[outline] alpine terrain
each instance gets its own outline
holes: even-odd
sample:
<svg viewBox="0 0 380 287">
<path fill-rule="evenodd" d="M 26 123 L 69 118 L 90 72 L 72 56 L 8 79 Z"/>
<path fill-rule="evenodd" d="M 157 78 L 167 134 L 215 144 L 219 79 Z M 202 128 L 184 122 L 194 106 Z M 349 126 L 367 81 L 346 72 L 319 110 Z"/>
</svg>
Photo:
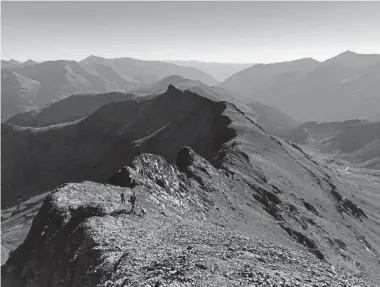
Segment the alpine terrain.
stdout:
<svg viewBox="0 0 380 287">
<path fill-rule="evenodd" d="M 7 244 L 1 247 L 11 254 L 2 268 L 2 283 L 6 286 L 378 286 L 380 263 L 380 174 L 375 171 L 368 172 L 355 168 L 346 170 L 334 162 L 308 154 L 298 145 L 267 132 L 237 103 L 233 103 L 169 84 L 165 90 L 147 90 L 106 103 L 98 99 L 97 109 L 87 111 L 61 123 L 31 127 L 2 123 L 2 177 L 3 239 Z M 135 211 L 130 204 L 121 202 L 122 192 L 128 198 L 134 192 L 137 198 Z M 211 96 L 213 89 L 209 88 L 202 92 Z"/>
</svg>

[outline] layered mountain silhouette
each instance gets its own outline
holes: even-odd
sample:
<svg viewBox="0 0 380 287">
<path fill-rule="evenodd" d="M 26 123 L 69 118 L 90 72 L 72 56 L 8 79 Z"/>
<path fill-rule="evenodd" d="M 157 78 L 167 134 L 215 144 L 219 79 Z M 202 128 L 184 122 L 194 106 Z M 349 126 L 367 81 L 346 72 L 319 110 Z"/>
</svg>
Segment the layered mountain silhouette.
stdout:
<svg viewBox="0 0 380 287">
<path fill-rule="evenodd" d="M 12 59 L 8 61 L 4 60 L 1 60 L 1 68 L 12 67 L 14 67 L 22 64 L 22 63 L 13 59 Z"/>
<path fill-rule="evenodd" d="M 360 120 L 349 120 L 351 121 L 325 123 L 309 122 L 302 124 L 296 128 L 289 130 L 284 133 L 284 137 L 289 140 L 297 143 L 307 145 L 318 150 L 318 151 L 332 155 L 334 158 L 347 160 L 356 166 L 376 169 L 380 169 L 380 122 L 375 122 Z"/>
<path fill-rule="evenodd" d="M 322 122 L 341 121 L 360 118 L 360 119 L 373 117 L 377 114 L 380 103 L 379 89 L 380 69 L 380 55 L 363 55 L 348 51 L 337 56 L 320 63 L 312 59 L 304 59 L 288 62 L 263 65 L 257 65 L 239 72 L 220 84 L 225 89 L 242 94 L 248 95 L 253 99 L 280 109 L 294 118 L 304 121 L 316 120 Z"/>
<path fill-rule="evenodd" d="M 26 111 L 35 108 L 35 106 L 33 102 L 40 88 L 40 84 L 38 81 L 32 80 L 23 76 L 19 74 L 8 70 L 2 69 L 1 72 L 1 89 L 2 93 L 1 97 L 2 119 L 5 119 L 11 115 L 17 113 L 21 111 Z"/>
<path fill-rule="evenodd" d="M 235 105 L 227 102 L 214 101 L 187 90 L 183 92 L 171 84 L 165 92 L 108 103 L 79 121 L 40 128 L 20 127 L 2 124 L 2 206 L 7 207 L 47 191 L 57 189 L 47 197 L 38 214 L 24 243 L 13 252 L 2 270 L 2 282 L 8 286 L 32 286 L 51 285 L 53 281 L 68 286 L 87 286 L 149 284 L 178 284 L 186 282 L 194 285 L 229 286 L 242 282 L 246 284 L 286 284 L 293 286 L 298 283 L 335 285 L 373 284 L 378 279 L 380 233 L 379 229 L 378 198 L 379 183 L 375 174 L 348 172 L 344 173 L 325 162 L 313 158 L 296 145 L 276 137 L 267 132 Z M 129 196 L 133 190 L 138 196 L 137 216 L 119 202 L 121 191 Z"/>
<path fill-rule="evenodd" d="M 234 104 L 247 115 L 254 120 L 267 131 L 271 133 L 278 134 L 282 133 L 285 130 L 293 128 L 297 126 L 299 122 L 277 109 L 260 103 L 256 101 L 252 101 L 237 93 L 233 93 L 217 86 L 211 86 L 206 85 L 200 81 L 194 81 L 178 76 L 171 76 L 157 82 L 152 85 L 133 91 L 134 93 L 147 95 L 162 92 L 166 90 L 167 86 L 171 84 L 182 91 L 189 90 L 202 96 L 217 101 L 226 101 Z"/>
<path fill-rule="evenodd" d="M 181 75 L 188 78 L 202 81 L 209 84 L 217 84 L 218 82 L 211 76 L 201 71 L 191 67 L 185 67 L 168 63 L 156 61 L 148 61 L 136 60 L 131 58 L 109 59 L 91 56 L 79 62 L 62 60 L 58 61 L 50 61 L 39 63 L 30 60 L 24 63 L 2 61 L 2 120 L 5 120 L 14 114 L 30 110 L 32 108 L 41 108 L 53 102 L 73 94 L 82 94 L 84 93 L 120 91 L 126 92 L 141 86 L 154 83 L 154 82 L 170 75 Z"/>
<path fill-rule="evenodd" d="M 108 83 L 101 78 L 88 72 L 84 69 L 75 61 L 63 61 L 51 61 L 30 65 L 19 65 L 9 69 L 2 69 L 2 119 L 5 119 L 15 113 L 22 111 L 31 106 L 34 108 L 42 107 L 52 102 L 76 93 L 101 92 L 109 90 Z M 23 104 L 20 98 L 24 99 L 28 102 L 27 106 Z"/>
<path fill-rule="evenodd" d="M 166 61 L 168 62 L 183 66 L 193 67 L 205 72 L 210 75 L 214 77 L 217 81 L 223 81 L 234 74 L 244 69 L 251 67 L 254 63 L 220 63 L 212 62 L 190 61 L 182 61 L 176 60 L 178 61 Z"/>
<path fill-rule="evenodd" d="M 136 81 L 141 85 L 151 84 L 161 79 L 171 75 L 179 75 L 183 77 L 195 80 L 199 80 L 210 85 L 214 85 L 218 83 L 218 81 L 208 74 L 200 70 L 193 67 L 186 67 L 170 63 L 155 61 L 144 61 L 126 57 L 124 58 L 109 59 L 93 56 L 91 56 L 79 62 L 82 66 L 90 71 L 93 71 L 97 65 L 101 65 L 110 67 L 120 75 L 128 80 Z"/>
<path fill-rule="evenodd" d="M 149 97 L 154 94 L 164 93 L 170 84 L 183 91 L 189 90 L 213 101 L 226 101 L 234 104 L 266 130 L 272 133 L 279 134 L 285 131 L 296 127 L 299 123 L 287 115 L 275 108 L 255 102 L 247 102 L 242 96 L 235 94 L 216 86 L 209 86 L 200 81 L 192 80 L 176 75 L 167 77 L 152 84 L 134 90 L 127 94 L 119 93 L 88 95 L 75 95 L 54 103 L 42 109 L 17 114 L 6 121 L 8 124 L 27 127 L 41 127 L 56 124 L 65 123 L 76 120 L 88 115 L 103 105 L 115 101 L 136 97 Z"/>
</svg>

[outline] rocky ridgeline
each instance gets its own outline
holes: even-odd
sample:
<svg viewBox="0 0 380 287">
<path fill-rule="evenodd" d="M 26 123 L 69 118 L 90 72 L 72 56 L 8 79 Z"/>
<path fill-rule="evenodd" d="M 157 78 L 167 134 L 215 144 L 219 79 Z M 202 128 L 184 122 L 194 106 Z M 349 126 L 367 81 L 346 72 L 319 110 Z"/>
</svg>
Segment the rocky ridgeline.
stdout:
<svg viewBox="0 0 380 287">
<path fill-rule="evenodd" d="M 109 180 L 112 185 L 89 182 L 64 184 L 48 196 L 34 220 L 30 231 L 24 243 L 15 251 L 2 269 L 2 280 L 3 286 L 186 286 L 370 286 L 357 274 L 348 274 L 342 269 L 312 255 L 303 248 L 293 249 L 261 238 L 260 234 L 249 236 L 229 227 L 218 213 L 231 197 L 231 182 L 235 181 L 232 175 L 226 175 L 188 148 L 181 148 L 175 164 L 169 164 L 160 156 L 143 154 L 135 158 L 130 165 L 125 167 Z M 136 214 L 130 212 L 130 205 L 120 204 L 120 193 L 125 192 L 127 199 L 133 190 L 137 196 Z M 269 194 L 267 190 L 263 189 L 257 193 L 282 209 L 280 199 Z"/>
</svg>

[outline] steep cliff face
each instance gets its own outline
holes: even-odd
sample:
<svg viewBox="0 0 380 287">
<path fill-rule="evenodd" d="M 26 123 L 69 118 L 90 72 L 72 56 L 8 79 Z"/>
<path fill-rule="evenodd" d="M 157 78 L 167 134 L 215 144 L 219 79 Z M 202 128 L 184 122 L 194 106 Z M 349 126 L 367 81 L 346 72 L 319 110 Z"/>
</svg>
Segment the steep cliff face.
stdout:
<svg viewBox="0 0 380 287">
<path fill-rule="evenodd" d="M 349 274 L 341 268 L 318 258 L 307 251 L 309 247 L 296 249 L 268 240 L 268 234 L 252 233 L 237 226 L 243 211 L 230 185 L 239 190 L 243 185 L 212 165 L 186 147 L 180 150 L 175 164 L 168 164 L 162 157 L 144 153 L 133 160 L 132 164 L 121 171 L 125 177 L 133 176 L 135 184 L 131 190 L 123 181 L 112 180 L 121 187 L 90 182 L 60 186 L 48 196 L 35 219 L 25 242 L 15 251 L 2 269 L 2 286 L 201 286 L 229 286 L 237 284 L 247 285 L 254 284 L 292 286 L 296 284 L 322 284 L 334 286 L 365 284 L 359 273 Z M 136 213 L 132 213 L 129 205 L 120 204 L 120 195 L 123 191 L 128 197 L 133 190 L 137 196 Z M 267 190 L 263 189 L 256 194 L 266 193 L 267 201 L 281 205 L 281 200 Z M 257 216 L 262 216 L 269 211 L 256 209 Z M 255 204 L 253 199 L 243 204 Z"/>
</svg>

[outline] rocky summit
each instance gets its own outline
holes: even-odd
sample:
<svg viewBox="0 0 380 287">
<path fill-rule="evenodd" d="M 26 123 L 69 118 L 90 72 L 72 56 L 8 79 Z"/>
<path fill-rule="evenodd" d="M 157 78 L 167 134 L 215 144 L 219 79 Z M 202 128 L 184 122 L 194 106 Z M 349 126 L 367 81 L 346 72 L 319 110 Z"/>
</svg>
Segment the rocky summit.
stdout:
<svg viewBox="0 0 380 287">
<path fill-rule="evenodd" d="M 233 229 L 234 221 L 227 213 L 233 210 L 237 218 L 242 211 L 234 198 L 231 185 L 240 188 L 235 178 L 222 170 L 216 168 L 189 148 L 185 147 L 180 150 L 175 164 L 170 164 L 160 156 L 149 154 L 141 154 L 109 180 L 112 184 L 101 184 L 92 182 L 70 183 L 59 187 L 47 197 L 34 220 L 30 231 L 24 243 L 15 251 L 2 269 L 2 286 L 291 286 L 371 286 L 362 276 L 361 272 L 349 272 L 341 266 L 332 264 L 319 256 L 313 256 L 306 240 L 305 247 L 296 249 L 267 239 L 260 232 L 248 233 Z M 129 204 L 121 204 L 120 195 L 124 192 L 127 198 L 134 191 L 137 196 L 137 208 L 133 213 Z M 281 205 L 281 200 L 269 193 L 264 197 L 275 206 Z M 265 190 L 256 189 L 256 194 L 265 193 Z M 132 178 L 133 184 L 124 178 Z"/>
</svg>

